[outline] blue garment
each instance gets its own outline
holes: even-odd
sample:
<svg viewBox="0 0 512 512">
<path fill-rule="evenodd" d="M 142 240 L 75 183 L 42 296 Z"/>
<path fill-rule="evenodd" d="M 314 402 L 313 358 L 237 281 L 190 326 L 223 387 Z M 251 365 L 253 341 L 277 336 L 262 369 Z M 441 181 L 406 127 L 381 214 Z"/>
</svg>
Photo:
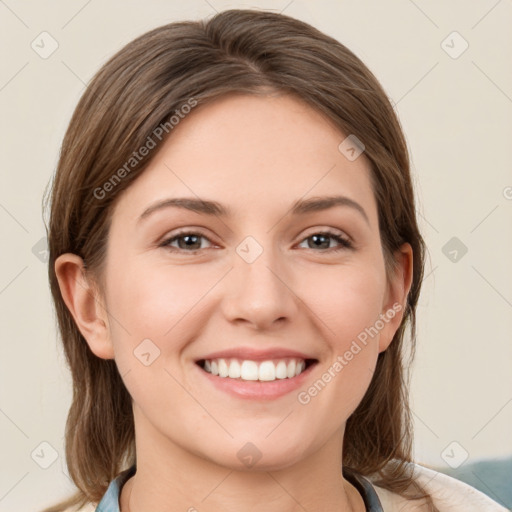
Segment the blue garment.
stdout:
<svg viewBox="0 0 512 512">
<path fill-rule="evenodd" d="M 129 478 L 135 474 L 136 470 L 136 466 L 134 465 L 128 469 L 120 473 L 115 479 L 111 481 L 107 490 L 94 512 L 119 512 L 120 510 L 119 502 L 120 492 L 124 484 Z"/>
<path fill-rule="evenodd" d="M 119 503 L 120 492 L 125 482 L 136 473 L 136 466 L 134 465 L 128 469 L 120 473 L 110 484 L 106 492 L 94 512 L 120 512 Z M 383 512 L 382 506 L 378 496 L 370 481 L 347 468 L 343 468 L 342 472 L 344 477 L 355 487 L 362 496 L 367 512 Z"/>
</svg>

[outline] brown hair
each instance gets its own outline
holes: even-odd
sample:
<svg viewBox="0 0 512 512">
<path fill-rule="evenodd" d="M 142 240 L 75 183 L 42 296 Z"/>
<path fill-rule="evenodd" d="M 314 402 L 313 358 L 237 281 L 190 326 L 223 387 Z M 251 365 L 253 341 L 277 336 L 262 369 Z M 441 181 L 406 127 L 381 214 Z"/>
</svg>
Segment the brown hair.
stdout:
<svg viewBox="0 0 512 512">
<path fill-rule="evenodd" d="M 227 94 L 285 93 L 302 99 L 333 122 L 345 134 L 354 134 L 364 145 L 371 167 L 372 186 L 377 201 L 380 233 L 388 274 L 394 270 L 393 253 L 406 241 L 413 249 L 413 280 L 401 325 L 388 349 L 379 354 L 374 377 L 362 401 L 346 423 L 342 463 L 360 474 L 377 476 L 373 483 L 410 499 L 425 498 L 432 511 L 437 511 L 428 493 L 414 479 L 412 473 L 412 426 L 408 398 L 409 376 L 405 374 L 414 356 L 416 308 L 423 275 L 425 245 L 417 225 L 408 151 L 400 125 L 388 98 L 375 77 L 359 59 L 341 43 L 305 23 L 284 15 L 255 10 L 226 10 L 205 21 L 176 22 L 152 30 L 126 45 L 99 70 L 79 101 L 63 141 L 60 158 L 51 191 L 51 206 L 48 230 L 49 252 L 49 278 L 65 354 L 73 377 L 73 396 L 66 427 L 66 457 L 69 473 L 79 492 L 45 512 L 56 512 L 70 506 L 100 501 L 112 479 L 135 462 L 134 429 L 131 399 L 114 362 L 96 357 L 90 350 L 63 301 L 54 268 L 56 258 L 67 251 L 79 255 L 87 262 L 87 274 L 100 284 L 112 211 L 116 199 L 144 170 L 166 137 L 159 141 L 157 147 L 128 168 L 126 164 L 159 126 L 166 123 L 170 135 L 169 118 L 192 98 L 199 106 Z M 408 346 L 403 343 L 407 323 L 411 334 Z M 408 362 L 404 356 L 406 347 L 411 351 Z"/>
</svg>

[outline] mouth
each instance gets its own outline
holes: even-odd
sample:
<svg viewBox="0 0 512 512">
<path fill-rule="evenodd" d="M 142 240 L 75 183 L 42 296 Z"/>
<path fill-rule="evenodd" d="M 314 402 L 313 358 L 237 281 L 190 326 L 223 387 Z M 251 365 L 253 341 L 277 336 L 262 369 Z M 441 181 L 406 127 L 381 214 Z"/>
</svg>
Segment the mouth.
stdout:
<svg viewBox="0 0 512 512">
<path fill-rule="evenodd" d="M 203 371 L 213 376 L 235 381 L 248 382 L 252 381 L 265 382 L 281 381 L 294 379 L 302 374 L 318 363 L 318 359 L 304 359 L 295 357 L 273 359 L 257 360 L 234 358 L 223 358 L 201 359 L 195 362 Z"/>
</svg>

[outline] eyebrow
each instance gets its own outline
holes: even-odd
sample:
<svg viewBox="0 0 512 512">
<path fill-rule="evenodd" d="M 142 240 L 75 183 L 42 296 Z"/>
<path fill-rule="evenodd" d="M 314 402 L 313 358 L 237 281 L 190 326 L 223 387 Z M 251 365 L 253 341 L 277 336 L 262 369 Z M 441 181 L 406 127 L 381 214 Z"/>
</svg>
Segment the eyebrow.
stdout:
<svg viewBox="0 0 512 512">
<path fill-rule="evenodd" d="M 216 201 L 193 198 L 169 198 L 157 202 L 148 207 L 140 216 L 137 223 L 148 217 L 153 213 L 159 210 L 172 207 L 189 210 L 200 214 L 224 217 L 232 217 L 233 213 L 231 209 Z M 303 215 L 312 212 L 323 211 L 338 206 L 342 206 L 349 207 L 357 211 L 365 220 L 369 225 L 369 219 L 363 207 L 351 198 L 344 196 L 320 196 L 297 201 L 292 205 L 291 212 L 292 215 Z"/>
</svg>

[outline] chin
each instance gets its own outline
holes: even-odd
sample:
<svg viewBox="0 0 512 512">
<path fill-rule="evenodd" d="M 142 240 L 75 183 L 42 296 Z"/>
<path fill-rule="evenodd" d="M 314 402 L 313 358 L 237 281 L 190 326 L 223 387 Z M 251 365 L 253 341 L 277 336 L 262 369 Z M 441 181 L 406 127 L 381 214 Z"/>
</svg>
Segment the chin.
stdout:
<svg viewBox="0 0 512 512">
<path fill-rule="evenodd" d="M 266 471 L 277 471 L 285 469 L 297 463 L 306 455 L 304 451 L 304 440 L 293 443 L 289 440 L 285 446 L 282 438 L 276 437 L 276 440 L 271 442 L 263 436 L 259 440 L 252 437 L 253 441 L 250 441 L 251 436 L 246 436 L 247 440 L 242 442 L 235 441 L 235 457 L 227 457 L 232 448 L 226 447 L 220 447 L 219 453 L 214 455 L 211 460 L 215 463 L 234 470 L 239 471 L 261 472 Z"/>
</svg>

